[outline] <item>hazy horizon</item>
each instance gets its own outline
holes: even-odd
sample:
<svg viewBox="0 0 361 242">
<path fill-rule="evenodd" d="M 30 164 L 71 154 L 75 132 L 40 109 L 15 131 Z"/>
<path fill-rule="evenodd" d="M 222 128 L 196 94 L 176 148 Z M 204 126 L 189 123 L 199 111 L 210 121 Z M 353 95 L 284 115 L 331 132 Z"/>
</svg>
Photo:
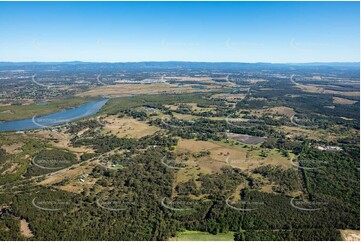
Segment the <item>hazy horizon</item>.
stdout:
<svg viewBox="0 0 361 242">
<path fill-rule="evenodd" d="M 360 61 L 345 61 L 339 62 L 335 61 L 321 62 L 316 61 L 314 62 L 253 62 L 231 61 L 198 61 L 176 60 L 171 60 L 157 61 L 153 60 L 135 61 L 88 61 L 70 60 L 67 60 L 63 61 L 0 61 L 0 63 L 105 63 L 109 64 L 126 63 L 165 63 L 169 62 L 170 63 L 174 62 L 187 63 L 226 63 L 247 64 L 282 64 L 289 65 L 296 64 L 294 65 L 303 64 L 360 64 Z"/>
</svg>

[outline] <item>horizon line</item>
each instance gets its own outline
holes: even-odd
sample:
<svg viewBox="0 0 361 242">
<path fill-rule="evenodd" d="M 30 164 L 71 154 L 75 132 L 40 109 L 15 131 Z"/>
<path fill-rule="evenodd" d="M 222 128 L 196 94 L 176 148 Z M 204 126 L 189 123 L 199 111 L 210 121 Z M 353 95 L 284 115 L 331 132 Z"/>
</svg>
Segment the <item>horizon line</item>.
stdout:
<svg viewBox="0 0 361 242">
<path fill-rule="evenodd" d="M 109 64 L 126 63 L 167 63 L 172 62 L 193 63 L 226 63 L 247 64 L 322 64 L 343 63 L 351 63 L 356 64 L 356 63 L 360 64 L 360 61 L 324 61 L 302 62 L 248 62 L 226 61 L 198 61 L 176 60 L 172 60 L 160 61 L 154 60 L 132 61 L 85 61 L 73 60 L 70 60 L 66 61 L 0 61 L 0 63 L 105 63 Z"/>
</svg>

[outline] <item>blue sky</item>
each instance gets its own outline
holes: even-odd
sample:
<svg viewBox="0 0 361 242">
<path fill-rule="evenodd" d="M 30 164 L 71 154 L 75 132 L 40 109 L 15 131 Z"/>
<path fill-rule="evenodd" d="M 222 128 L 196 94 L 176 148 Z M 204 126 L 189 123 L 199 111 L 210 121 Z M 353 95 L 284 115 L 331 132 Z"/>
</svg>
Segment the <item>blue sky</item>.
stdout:
<svg viewBox="0 0 361 242">
<path fill-rule="evenodd" d="M 138 61 L 166 61 L 170 60 L 197 61 L 271 62 L 279 63 L 292 62 L 329 62 L 360 61 L 360 9 L 359 2 L 152 2 L 0 2 L 0 61 L 100 61 L 115 62 Z"/>
</svg>

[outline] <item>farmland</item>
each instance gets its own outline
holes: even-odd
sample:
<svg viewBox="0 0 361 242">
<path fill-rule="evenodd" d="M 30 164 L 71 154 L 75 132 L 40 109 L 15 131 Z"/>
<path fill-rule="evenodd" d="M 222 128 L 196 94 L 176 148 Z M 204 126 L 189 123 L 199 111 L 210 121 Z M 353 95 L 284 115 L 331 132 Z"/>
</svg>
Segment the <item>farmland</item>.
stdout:
<svg viewBox="0 0 361 242">
<path fill-rule="evenodd" d="M 55 126 L 17 132 L 0 132 L 0 203 L 5 212 L 0 219 L 6 218 L 6 225 L 0 225 L 0 238 L 47 240 L 56 239 L 56 232 L 65 231 L 63 239 L 154 240 L 295 240 L 333 240 L 355 238 L 358 232 L 359 178 L 359 98 L 351 93 L 359 93 L 358 87 L 347 81 L 343 86 L 328 82 L 333 76 L 320 69 L 316 79 L 312 71 L 303 70 L 291 80 L 288 72 L 273 70 L 269 73 L 228 71 L 219 73 L 213 70 L 170 72 L 128 72 L 121 76 L 111 71 L 99 82 L 96 75 L 89 74 L 89 84 L 75 84 L 70 89 L 75 91 L 68 97 L 25 98 L 17 100 L 17 105 L 2 104 L 0 117 L 4 120 L 14 120 L 55 112 L 107 97 L 109 101 L 96 114 Z M 86 233 L 80 232 L 85 225 L 94 228 Z M 336 72 L 339 79 L 345 78 L 343 72 Z M 48 104 L 37 105 L 40 101 Z M 52 95 L 60 90 L 54 89 Z"/>
</svg>

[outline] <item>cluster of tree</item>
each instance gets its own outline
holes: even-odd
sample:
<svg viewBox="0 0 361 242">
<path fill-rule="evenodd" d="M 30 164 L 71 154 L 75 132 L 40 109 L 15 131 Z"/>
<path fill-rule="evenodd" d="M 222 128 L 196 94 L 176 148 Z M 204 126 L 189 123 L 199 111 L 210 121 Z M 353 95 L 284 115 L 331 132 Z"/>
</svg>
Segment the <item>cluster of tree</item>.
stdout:
<svg viewBox="0 0 361 242">
<path fill-rule="evenodd" d="M 360 201 L 359 196 L 360 179 L 359 170 L 360 161 L 358 156 L 356 154 L 345 151 L 339 152 L 328 152 L 318 150 L 313 148 L 308 145 L 305 145 L 299 159 L 300 165 L 307 168 L 302 170 L 304 179 L 308 192 L 313 198 L 321 200 L 328 199 L 326 200 L 332 199 L 340 204 L 344 209 L 348 209 L 353 212 L 359 214 L 359 205 Z"/>
<path fill-rule="evenodd" d="M 5 150 L 1 148 L 0 149 L 0 164 L 4 163 L 7 159 L 7 155 L 6 150 Z"/>
<path fill-rule="evenodd" d="M 271 182 L 275 182 L 278 186 L 274 188 L 276 192 L 280 192 L 285 193 L 289 192 L 302 190 L 302 183 L 300 175 L 298 171 L 299 170 L 291 169 L 284 169 L 280 166 L 276 166 L 266 165 L 267 166 L 262 166 L 255 169 L 254 169 L 253 173 L 260 174 L 264 177 L 268 178 Z"/>
<path fill-rule="evenodd" d="M 101 122 L 98 121 L 93 119 L 87 119 L 89 120 L 81 121 L 70 124 L 67 131 L 71 134 L 76 134 L 81 131 L 87 128 L 93 130 L 97 128 L 102 127 Z"/>
<path fill-rule="evenodd" d="M 56 149 L 45 149 L 47 150 L 42 150 L 36 154 L 34 156 L 31 163 L 27 169 L 26 173 L 23 176 L 28 177 L 35 176 L 45 174 L 58 170 L 63 169 L 76 163 L 77 159 L 76 155 L 68 151 Z"/>
</svg>

